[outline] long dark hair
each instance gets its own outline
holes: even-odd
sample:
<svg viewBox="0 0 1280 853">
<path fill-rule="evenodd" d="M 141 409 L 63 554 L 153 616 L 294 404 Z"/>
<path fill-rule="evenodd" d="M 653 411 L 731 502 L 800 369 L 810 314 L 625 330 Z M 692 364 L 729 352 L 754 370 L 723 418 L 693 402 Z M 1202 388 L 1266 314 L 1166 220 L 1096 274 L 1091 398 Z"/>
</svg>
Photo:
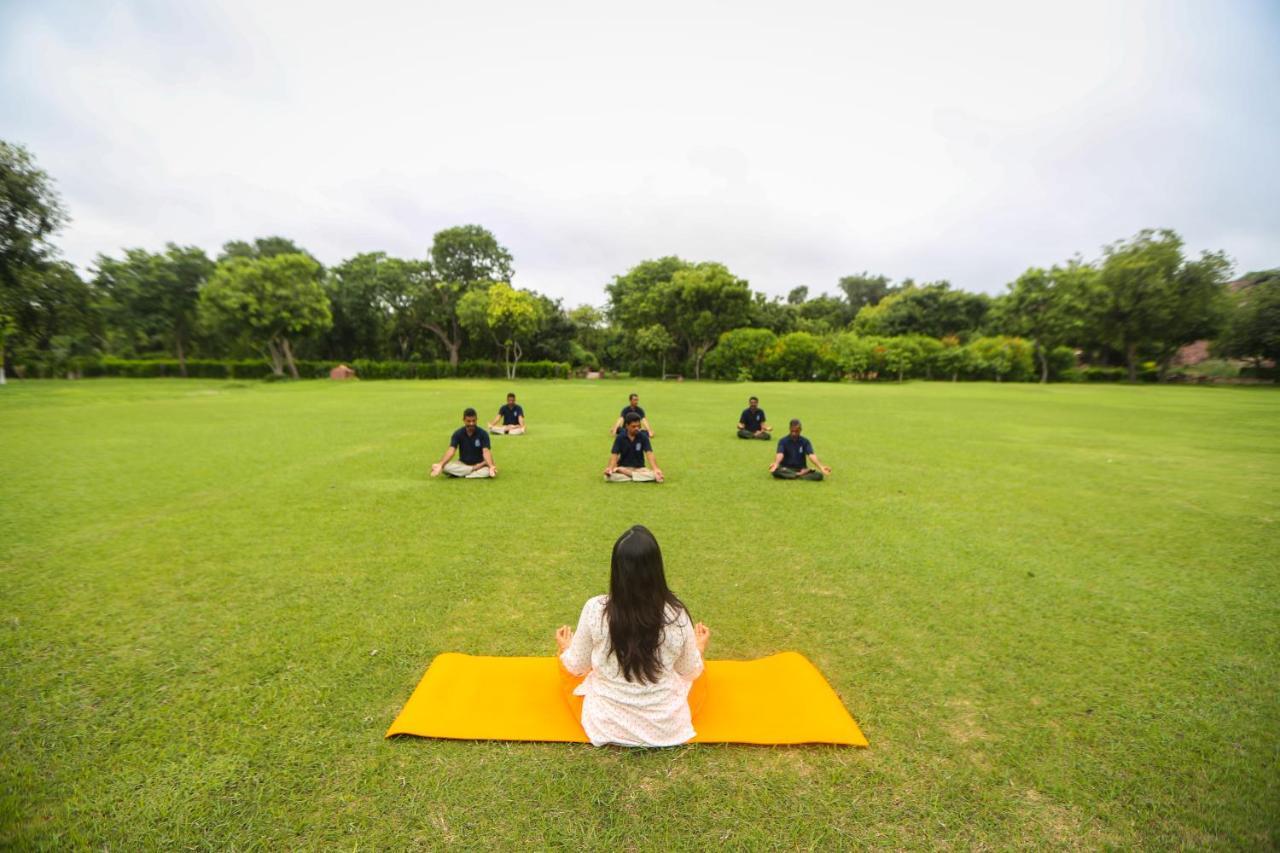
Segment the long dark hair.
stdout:
<svg viewBox="0 0 1280 853">
<path fill-rule="evenodd" d="M 603 612 L 608 623 L 612 651 L 628 682 L 655 683 L 662 673 L 658 650 L 664 628 L 674 620 L 667 617 L 668 605 L 674 610 L 676 617 L 687 610 L 678 597 L 667 587 L 660 548 L 653 534 L 643 525 L 635 525 L 619 537 L 613 548 L 611 562 L 610 593 Z"/>
</svg>

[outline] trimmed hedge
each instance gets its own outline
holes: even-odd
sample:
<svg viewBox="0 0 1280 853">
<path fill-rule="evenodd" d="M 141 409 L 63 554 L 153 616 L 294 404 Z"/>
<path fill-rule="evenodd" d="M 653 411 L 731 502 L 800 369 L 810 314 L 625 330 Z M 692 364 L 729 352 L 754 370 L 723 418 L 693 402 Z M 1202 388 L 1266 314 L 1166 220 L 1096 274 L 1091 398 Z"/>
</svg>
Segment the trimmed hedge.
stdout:
<svg viewBox="0 0 1280 853">
<path fill-rule="evenodd" d="M 476 378 L 506 378 L 505 365 L 490 361 L 470 360 L 460 362 L 456 372 L 447 361 L 414 362 L 358 360 L 347 363 L 356 370 L 357 377 L 365 379 L 433 379 L 459 377 Z M 175 359 L 122 359 L 108 357 L 71 359 L 67 369 L 84 377 L 164 378 L 181 378 L 180 363 Z M 188 359 L 186 365 L 188 378 L 243 379 L 267 379 L 273 376 L 269 362 L 262 360 L 234 360 Z M 572 373 L 568 363 L 545 361 L 520 362 L 517 372 L 517 378 L 547 378 L 568 379 Z M 301 379 L 327 378 L 330 371 L 339 361 L 297 360 L 296 365 Z"/>
<path fill-rule="evenodd" d="M 433 379 L 458 377 L 463 378 L 506 378 L 506 373 L 504 364 L 491 361 L 473 360 L 460 361 L 455 371 L 447 361 L 406 362 L 402 361 L 379 361 L 359 359 L 349 363 L 359 378 L 374 380 L 383 379 Z M 571 375 L 571 367 L 568 363 L 547 361 L 519 362 L 517 369 L 517 379 L 568 379 Z"/>
<path fill-rule="evenodd" d="M 84 377 L 100 376 L 134 378 L 182 378 L 180 363 L 175 359 L 120 359 L 107 357 L 100 359 L 77 359 L 71 368 Z M 269 363 L 261 360 L 232 360 L 188 359 L 186 365 L 188 378 L 243 379 L 261 379 L 272 375 Z M 298 360 L 296 364 L 301 378 L 325 378 L 335 362 Z"/>
</svg>

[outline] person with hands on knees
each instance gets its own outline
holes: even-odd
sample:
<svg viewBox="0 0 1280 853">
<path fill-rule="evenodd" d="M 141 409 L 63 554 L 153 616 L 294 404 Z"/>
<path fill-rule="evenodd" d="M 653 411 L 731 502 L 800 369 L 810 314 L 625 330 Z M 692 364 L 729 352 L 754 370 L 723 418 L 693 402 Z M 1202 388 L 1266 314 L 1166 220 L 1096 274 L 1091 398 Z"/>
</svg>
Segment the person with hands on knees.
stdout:
<svg viewBox="0 0 1280 853">
<path fill-rule="evenodd" d="M 759 401 L 757 397 L 753 396 L 749 398 L 748 408 L 744 409 L 740 416 L 737 434 L 739 438 L 767 440 L 771 438 L 771 429 L 767 421 L 764 410 L 759 407 Z"/>
<path fill-rule="evenodd" d="M 475 408 L 466 408 L 463 414 L 463 426 L 452 434 L 449 446 L 439 462 L 433 464 L 430 474 L 434 478 L 442 472 L 451 477 L 460 478 L 483 478 L 496 477 L 498 472 L 491 453 L 489 435 L 483 430 L 477 428 L 477 414 Z M 460 459 L 451 461 L 456 451 Z"/>
<path fill-rule="evenodd" d="M 642 418 L 633 412 L 625 417 L 625 429 L 615 437 L 608 464 L 603 472 L 606 482 L 664 482 L 664 475 L 657 463 L 647 432 L 641 428 Z"/>
<path fill-rule="evenodd" d="M 593 745 L 615 744 L 638 747 L 665 747 L 685 743 L 696 735 L 692 722 L 706 697 L 707 686 L 703 658 L 712 633 L 703 623 L 693 623 L 686 607 L 666 585 L 661 550 L 651 531 L 638 524 L 625 532 L 613 545 L 609 594 L 590 598 L 583 607 L 576 632 L 564 624 L 555 633 L 566 701 L 577 712 L 576 697 L 581 697 L 580 719 L 584 730 Z"/>
<path fill-rule="evenodd" d="M 610 435 L 619 435 L 624 428 L 627 417 L 632 414 L 638 415 L 642 429 L 648 433 L 651 438 L 654 433 L 647 419 L 644 409 L 639 406 L 639 396 L 633 392 L 629 397 L 629 403 L 621 411 L 610 431 Z"/>
<path fill-rule="evenodd" d="M 526 426 L 523 407 L 516 403 L 516 395 L 508 392 L 506 404 L 499 408 L 498 413 L 488 424 L 489 431 L 494 434 L 521 435 L 526 432 Z"/>
<path fill-rule="evenodd" d="M 800 479 L 821 481 L 824 474 L 831 474 L 831 468 L 823 464 L 816 455 L 812 443 L 801 435 L 802 425 L 800 419 L 791 419 L 789 434 L 779 441 L 775 458 L 768 470 L 778 479 Z M 812 462 L 813 468 L 807 467 L 807 462 Z"/>
</svg>

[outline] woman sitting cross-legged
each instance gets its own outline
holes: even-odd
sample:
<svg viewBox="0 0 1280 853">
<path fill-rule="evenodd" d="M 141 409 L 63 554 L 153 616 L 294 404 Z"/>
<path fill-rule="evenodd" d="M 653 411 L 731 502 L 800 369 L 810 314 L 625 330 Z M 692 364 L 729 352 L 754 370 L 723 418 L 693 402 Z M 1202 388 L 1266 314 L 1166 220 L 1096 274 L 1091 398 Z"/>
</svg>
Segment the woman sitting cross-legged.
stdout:
<svg viewBox="0 0 1280 853">
<path fill-rule="evenodd" d="M 594 596 L 585 603 L 575 632 L 566 624 L 555 632 L 560 655 L 562 687 L 593 745 L 616 744 L 627 746 L 664 747 L 685 743 L 695 735 L 691 719 L 704 701 L 707 687 L 702 660 L 711 632 L 702 622 L 695 625 L 681 601 L 667 587 L 660 548 L 650 530 L 637 524 L 624 533 L 613 546 L 609 595 Z"/>
</svg>

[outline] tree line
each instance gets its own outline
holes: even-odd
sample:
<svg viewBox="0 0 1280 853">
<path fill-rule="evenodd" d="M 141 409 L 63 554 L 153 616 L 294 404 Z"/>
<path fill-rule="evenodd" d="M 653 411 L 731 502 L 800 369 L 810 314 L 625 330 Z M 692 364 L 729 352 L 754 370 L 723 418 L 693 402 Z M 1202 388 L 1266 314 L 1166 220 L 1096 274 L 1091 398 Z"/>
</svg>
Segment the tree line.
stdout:
<svg viewBox="0 0 1280 853">
<path fill-rule="evenodd" d="M 199 247 L 174 244 L 99 255 L 85 277 L 59 256 L 53 239 L 68 217 L 50 179 L 23 147 L 0 141 L 0 349 L 9 375 L 58 375 L 77 358 L 173 358 L 184 376 L 190 359 L 262 357 L 276 376 L 298 376 L 299 361 L 447 362 L 454 371 L 463 360 L 493 360 L 513 379 L 522 360 L 560 361 L 576 368 L 723 378 L 822 378 L 920 375 L 1050 379 L 1074 363 L 1078 352 L 1092 365 L 1121 365 L 1132 381 L 1148 361 L 1163 378 L 1183 344 L 1213 338 L 1218 354 L 1262 362 L 1280 357 L 1280 270 L 1253 273 L 1229 284 L 1231 264 L 1221 251 L 1188 258 L 1182 239 L 1171 230 L 1149 230 L 1106 247 L 1096 260 L 1074 259 L 1025 271 L 998 296 L 967 292 L 942 281 L 898 281 L 866 272 L 842 277 L 831 295 L 800 286 L 771 299 L 720 263 L 667 257 L 640 262 L 605 285 L 605 305 L 566 308 L 560 300 L 512 285 L 516 260 L 492 233 L 478 225 L 461 225 L 436 232 L 421 258 L 397 258 L 382 252 L 361 253 L 327 269 L 309 250 L 282 236 L 228 241 L 214 258 Z"/>
</svg>

